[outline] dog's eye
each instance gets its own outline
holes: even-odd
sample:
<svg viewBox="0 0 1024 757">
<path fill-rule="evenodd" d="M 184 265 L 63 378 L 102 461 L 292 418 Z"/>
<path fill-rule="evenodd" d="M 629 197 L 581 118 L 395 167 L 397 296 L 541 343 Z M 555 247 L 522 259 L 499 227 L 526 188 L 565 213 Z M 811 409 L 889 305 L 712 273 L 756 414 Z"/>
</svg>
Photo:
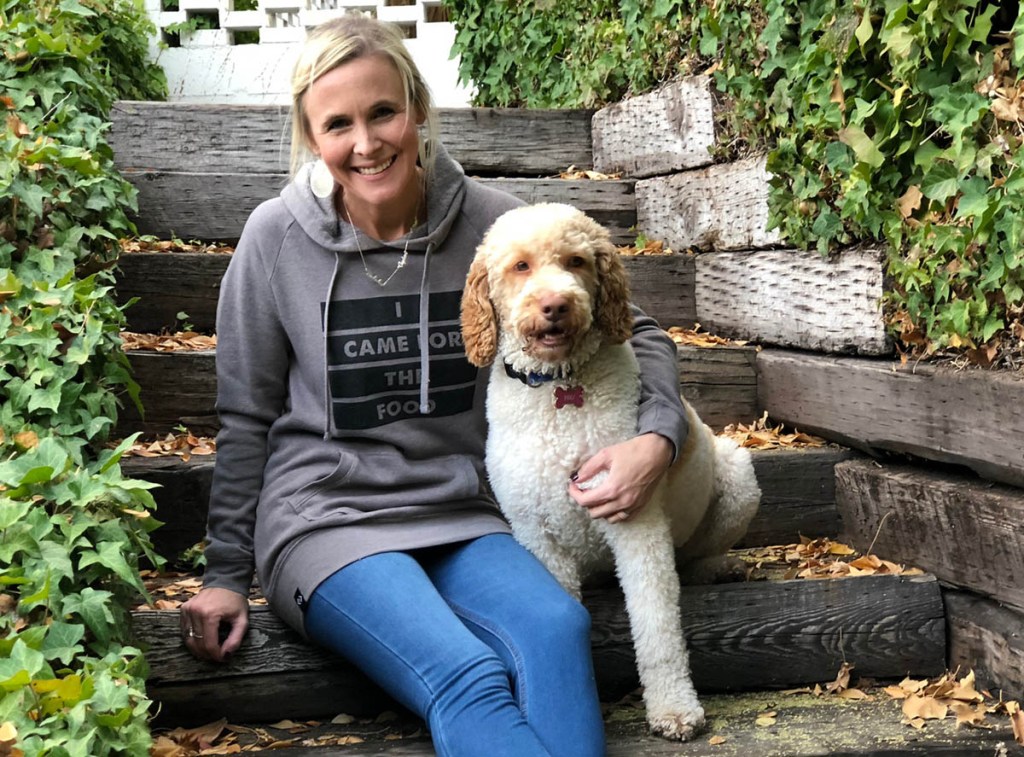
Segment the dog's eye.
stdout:
<svg viewBox="0 0 1024 757">
<path fill-rule="evenodd" d="M 514 270 L 518 272 L 525 272 L 529 270 L 529 263 L 525 261 L 518 261 L 514 266 Z"/>
<path fill-rule="evenodd" d="M 584 267 L 586 263 L 585 259 L 581 256 L 574 256 L 569 259 L 568 264 L 568 268 L 577 268 Z"/>
</svg>

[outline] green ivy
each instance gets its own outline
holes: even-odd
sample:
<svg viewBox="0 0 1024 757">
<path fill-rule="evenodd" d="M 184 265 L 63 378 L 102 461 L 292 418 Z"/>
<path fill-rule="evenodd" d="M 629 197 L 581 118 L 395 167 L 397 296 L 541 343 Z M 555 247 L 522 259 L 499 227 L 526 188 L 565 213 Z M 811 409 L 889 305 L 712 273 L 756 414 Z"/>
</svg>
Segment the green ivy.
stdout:
<svg viewBox="0 0 1024 757">
<path fill-rule="evenodd" d="M 987 353 L 1008 342 L 1024 353 L 1024 277 L 1021 248 L 1024 225 L 1024 179 L 1021 175 L 1024 98 L 1019 93 L 1024 55 L 1024 18 L 1016 4 L 970 0 L 748 0 L 682 1 L 548 0 L 445 0 L 457 29 L 455 46 L 463 78 L 477 86 L 476 104 L 490 106 L 595 107 L 646 91 L 677 76 L 711 71 L 722 108 L 717 156 L 720 160 L 765 153 L 772 178 L 769 221 L 792 245 L 826 251 L 857 244 L 882 244 L 889 252 L 886 303 L 891 325 L 904 345 L 922 355 L 953 346 Z"/>
<path fill-rule="evenodd" d="M 147 41 L 153 32 L 140 3 L 123 0 L 0 0 L 0 112 L 4 119 L 0 165 L 0 730 L 18 745 L 0 740 L 0 754 L 42 755 L 147 754 L 149 741 L 144 659 L 129 644 L 128 607 L 146 592 L 139 577 L 140 560 L 160 565 L 147 534 L 156 526 L 149 484 L 123 478 L 118 462 L 131 439 L 112 450 L 106 446 L 116 420 L 119 391 L 138 398 L 118 336 L 125 319 L 111 295 L 119 238 L 135 231 L 127 216 L 135 207 L 135 190 L 117 174 L 106 138 L 110 108 L 117 98 L 162 99 L 167 87 L 162 72 L 147 59 Z"/>
</svg>

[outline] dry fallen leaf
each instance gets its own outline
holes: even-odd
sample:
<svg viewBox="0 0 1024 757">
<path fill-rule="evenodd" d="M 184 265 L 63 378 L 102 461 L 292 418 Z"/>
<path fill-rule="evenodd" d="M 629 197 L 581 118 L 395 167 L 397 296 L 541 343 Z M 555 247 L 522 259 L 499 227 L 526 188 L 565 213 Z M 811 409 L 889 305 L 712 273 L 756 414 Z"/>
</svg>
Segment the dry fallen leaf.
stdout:
<svg viewBox="0 0 1024 757">
<path fill-rule="evenodd" d="M 715 735 L 709 738 L 708 743 L 712 745 L 719 745 L 727 742 L 727 738 L 720 735 Z"/>
<path fill-rule="evenodd" d="M 759 419 L 750 424 L 732 424 L 724 428 L 720 435 L 730 437 L 742 447 L 757 449 L 767 449 L 801 447 L 822 447 L 826 445 L 825 440 L 796 430 L 789 432 L 785 431 L 782 423 L 774 426 L 769 424 L 767 411 Z"/>
<path fill-rule="evenodd" d="M 1024 745 L 1024 712 L 1016 701 L 1009 701 L 1005 703 L 1006 711 L 1010 718 L 1013 733 L 1015 741 L 1019 744 Z"/>
<path fill-rule="evenodd" d="M 949 711 L 949 707 L 934 697 L 930 696 L 922 696 L 914 694 L 906 698 L 903 703 L 902 710 L 908 720 L 921 719 L 925 720 L 932 719 L 944 719 Z"/>
<path fill-rule="evenodd" d="M 743 346 L 749 343 L 745 340 L 733 340 L 701 331 L 701 326 L 698 322 L 693 328 L 686 328 L 679 326 L 671 326 L 665 330 L 676 344 L 707 348 L 723 346 Z"/>
</svg>

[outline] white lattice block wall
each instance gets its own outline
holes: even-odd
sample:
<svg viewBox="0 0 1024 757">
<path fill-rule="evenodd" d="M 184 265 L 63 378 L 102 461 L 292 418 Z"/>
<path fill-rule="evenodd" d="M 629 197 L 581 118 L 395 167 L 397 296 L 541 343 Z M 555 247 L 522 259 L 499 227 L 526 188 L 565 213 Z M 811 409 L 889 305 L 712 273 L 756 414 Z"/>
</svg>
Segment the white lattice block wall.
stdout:
<svg viewBox="0 0 1024 757">
<path fill-rule="evenodd" d="M 289 104 L 290 74 L 295 55 L 308 30 L 345 12 L 362 12 L 399 25 L 405 35 L 407 47 L 426 78 L 438 107 L 468 107 L 474 92 L 458 83 L 458 59 L 450 59 L 455 30 L 439 0 L 257 0 L 255 9 L 236 9 L 242 0 L 177 0 L 177 9 L 164 10 L 169 0 L 147 0 L 147 11 L 157 27 L 164 45 L 153 44 L 154 57 L 166 72 L 171 100 L 199 102 Z"/>
</svg>

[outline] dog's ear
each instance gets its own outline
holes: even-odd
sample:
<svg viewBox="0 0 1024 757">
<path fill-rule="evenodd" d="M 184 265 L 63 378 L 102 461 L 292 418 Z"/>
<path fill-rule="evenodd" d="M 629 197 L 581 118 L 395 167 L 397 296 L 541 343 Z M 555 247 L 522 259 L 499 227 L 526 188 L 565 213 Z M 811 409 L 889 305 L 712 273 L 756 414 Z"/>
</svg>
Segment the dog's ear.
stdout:
<svg viewBox="0 0 1024 757">
<path fill-rule="evenodd" d="M 489 295 L 489 279 L 483 256 L 478 254 L 471 264 L 461 302 L 461 322 L 463 341 L 467 357 L 470 363 L 478 367 L 488 366 L 494 361 L 497 350 L 497 325 L 496 314 Z"/>
<path fill-rule="evenodd" d="M 621 262 L 619 254 L 610 240 L 604 239 L 599 243 L 595 257 L 599 283 L 596 322 L 610 344 L 619 344 L 625 342 L 632 336 L 633 318 L 630 306 L 630 296 L 628 278 L 625 268 Z"/>
</svg>

